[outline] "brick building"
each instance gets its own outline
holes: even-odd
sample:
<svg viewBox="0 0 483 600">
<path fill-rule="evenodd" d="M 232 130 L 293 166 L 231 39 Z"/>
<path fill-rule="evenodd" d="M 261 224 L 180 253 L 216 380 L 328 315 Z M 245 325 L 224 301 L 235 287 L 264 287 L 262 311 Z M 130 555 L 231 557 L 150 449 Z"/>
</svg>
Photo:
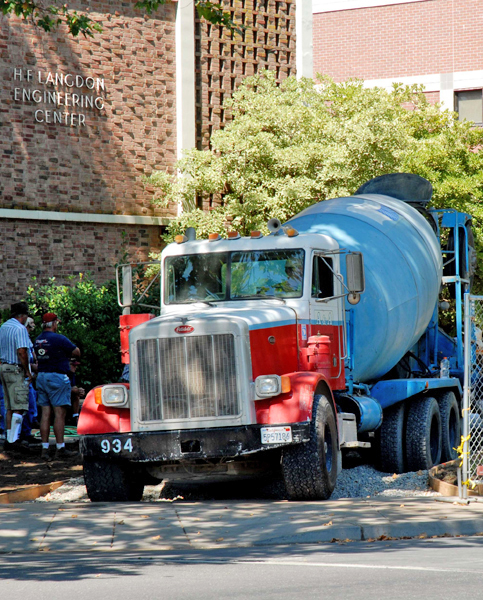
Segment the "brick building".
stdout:
<svg viewBox="0 0 483 600">
<path fill-rule="evenodd" d="M 314 73 L 328 74 L 338 81 L 353 78 L 364 79 L 368 86 L 390 87 L 393 81 L 410 84 L 417 83 L 423 84 L 430 101 L 441 101 L 445 107 L 459 112 L 460 117 L 483 123 L 482 89 L 483 85 L 483 46 L 481 42 L 481 27 L 483 20 L 483 2 L 479 0 L 313 0 Z"/>
<path fill-rule="evenodd" d="M 104 31 L 91 39 L 75 39 L 62 32 L 50 35 L 15 17 L 0 15 L 0 309 L 23 297 L 33 275 L 42 282 L 53 276 L 63 283 L 69 275 L 90 272 L 99 283 L 114 277 L 113 265 L 127 252 L 131 260 L 145 260 L 150 252 L 161 249 L 160 229 L 180 208 L 159 209 L 151 204 L 152 191 L 143 185 L 141 176 L 155 170 L 171 170 L 185 148 L 206 147 L 211 131 L 225 122 L 222 104 L 244 77 L 266 68 L 273 69 L 280 80 L 292 74 L 312 75 L 312 41 L 310 33 L 312 14 L 308 0 L 229 0 L 225 5 L 246 28 L 240 37 L 198 20 L 192 2 L 167 2 L 151 18 L 134 8 L 135 0 L 121 3 L 110 0 L 72 0 L 69 8 L 89 11 L 91 17 L 101 23 Z"/>
</svg>

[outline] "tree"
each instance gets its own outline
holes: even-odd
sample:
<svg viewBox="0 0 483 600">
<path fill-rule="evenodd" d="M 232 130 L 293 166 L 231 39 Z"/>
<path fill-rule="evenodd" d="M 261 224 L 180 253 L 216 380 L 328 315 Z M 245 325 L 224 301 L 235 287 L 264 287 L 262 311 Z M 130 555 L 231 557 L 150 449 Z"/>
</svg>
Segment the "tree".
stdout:
<svg viewBox="0 0 483 600">
<path fill-rule="evenodd" d="M 84 13 L 80 13 L 74 10 L 70 10 L 67 4 L 47 4 L 42 0 L 0 0 L 0 6 L 4 15 L 13 14 L 24 18 L 45 31 L 50 32 L 56 30 L 61 23 L 66 25 L 70 34 L 75 37 L 82 33 L 86 37 L 93 37 L 96 32 L 102 32 L 102 26 Z M 234 32 L 241 32 L 242 26 L 234 22 L 230 13 L 223 10 L 222 4 L 208 0 L 194 0 L 198 15 L 213 24 L 222 26 Z M 155 11 L 161 5 L 172 0 L 139 0 L 134 7 L 143 10 L 150 14 Z"/>
<path fill-rule="evenodd" d="M 120 350 L 119 323 L 120 308 L 117 303 L 117 294 L 115 281 L 110 281 L 103 285 L 97 285 L 90 277 L 80 274 L 78 278 L 72 277 L 67 285 L 58 284 L 53 277 L 43 286 L 34 278 L 27 291 L 27 302 L 36 323 L 35 337 L 41 333 L 41 316 L 47 312 L 53 312 L 58 315 L 61 321 L 60 333 L 65 335 L 81 349 L 81 366 L 77 374 L 77 378 L 85 388 L 90 389 L 99 384 L 118 381 L 122 370 Z"/>
<path fill-rule="evenodd" d="M 170 241 L 189 226 L 195 227 L 201 237 L 216 231 L 224 235 L 227 229 L 237 230 L 244 235 L 255 228 L 265 232 L 268 219 L 275 216 L 283 222 L 311 204 L 329 198 L 353 194 L 361 184 L 379 175 L 394 172 L 412 172 L 427 178 L 434 187 L 432 206 L 437 207 L 453 207 L 474 215 L 478 254 L 482 254 L 483 233 L 481 228 L 483 185 L 483 131 L 470 123 L 458 121 L 457 114 L 428 103 L 421 87 L 396 85 L 391 91 L 375 88 L 365 88 L 362 81 L 334 82 L 327 78 L 320 78 L 320 83 L 290 77 L 277 86 L 273 73 L 266 73 L 246 79 L 230 100 L 225 101 L 225 109 L 231 110 L 232 120 L 226 127 L 212 134 L 210 150 L 189 150 L 178 164 L 182 176 L 178 177 L 155 171 L 146 181 L 157 188 L 157 201 L 165 204 L 176 203 L 191 204 L 194 198 L 214 197 L 220 204 L 208 212 L 193 207 L 171 222 L 165 241 Z"/>
</svg>

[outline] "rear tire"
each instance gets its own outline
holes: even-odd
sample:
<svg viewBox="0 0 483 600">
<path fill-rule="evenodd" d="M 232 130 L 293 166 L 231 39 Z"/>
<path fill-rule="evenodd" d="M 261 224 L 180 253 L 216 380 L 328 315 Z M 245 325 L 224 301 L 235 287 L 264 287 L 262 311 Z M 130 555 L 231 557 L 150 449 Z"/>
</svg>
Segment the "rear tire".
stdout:
<svg viewBox="0 0 483 600">
<path fill-rule="evenodd" d="M 288 497 L 292 500 L 324 500 L 330 497 L 335 487 L 338 473 L 339 453 L 337 431 L 335 416 L 333 409 L 328 399 L 323 395 L 315 395 L 314 399 L 309 442 L 302 444 L 285 448 L 282 454 L 282 471 Z"/>
<path fill-rule="evenodd" d="M 425 397 L 419 400 L 414 400 L 409 406 L 406 433 L 406 441 L 407 467 L 408 471 L 428 470 L 435 465 L 441 463 L 442 437 L 441 418 L 438 404 L 435 398 L 431 397 Z"/>
<path fill-rule="evenodd" d="M 441 395 L 438 400 L 441 418 L 442 436 L 442 455 L 441 460 L 444 462 L 455 460 L 458 456 L 455 448 L 459 445 L 461 436 L 461 423 L 459 407 L 455 394 L 449 391 Z"/>
<path fill-rule="evenodd" d="M 140 501 L 143 495 L 144 485 L 137 476 L 132 468 L 128 465 L 124 465 L 114 462 L 100 459 L 95 461 L 91 460 L 84 460 L 83 467 L 85 482 L 89 499 L 93 502 L 119 502 Z"/>
<path fill-rule="evenodd" d="M 379 454 L 377 462 L 378 469 L 383 472 L 400 474 L 405 472 L 404 432 L 405 404 L 402 402 L 384 410 L 382 423 L 378 434 L 379 438 L 379 442 L 378 446 Z"/>
</svg>

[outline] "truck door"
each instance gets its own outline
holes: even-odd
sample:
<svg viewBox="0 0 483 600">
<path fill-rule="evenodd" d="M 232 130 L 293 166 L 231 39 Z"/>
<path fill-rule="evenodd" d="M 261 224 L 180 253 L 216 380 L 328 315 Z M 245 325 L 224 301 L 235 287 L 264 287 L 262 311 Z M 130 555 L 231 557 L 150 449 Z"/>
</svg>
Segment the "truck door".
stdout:
<svg viewBox="0 0 483 600">
<path fill-rule="evenodd" d="M 310 336 L 325 335 L 330 338 L 331 358 L 331 385 L 333 389 L 343 389 L 345 385 L 344 360 L 345 352 L 345 327 L 343 305 L 344 297 L 340 297 L 343 292 L 341 282 L 337 276 L 340 272 L 340 255 L 327 255 L 322 252 L 314 251 L 311 260 L 311 291 L 309 303 L 309 322 L 307 328 L 307 341 Z"/>
</svg>

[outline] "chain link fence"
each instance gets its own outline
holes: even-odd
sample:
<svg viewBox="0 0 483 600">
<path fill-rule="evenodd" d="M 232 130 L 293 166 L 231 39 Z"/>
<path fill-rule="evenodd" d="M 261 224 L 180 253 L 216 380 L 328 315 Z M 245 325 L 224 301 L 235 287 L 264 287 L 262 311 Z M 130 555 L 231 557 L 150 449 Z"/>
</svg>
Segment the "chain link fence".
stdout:
<svg viewBox="0 0 483 600">
<path fill-rule="evenodd" d="M 465 445 L 463 459 L 463 481 L 470 481 L 483 485 L 483 342 L 482 338 L 483 326 L 483 296 L 473 296 L 466 294 L 465 299 L 465 378 L 463 412 L 463 438 Z"/>
</svg>

